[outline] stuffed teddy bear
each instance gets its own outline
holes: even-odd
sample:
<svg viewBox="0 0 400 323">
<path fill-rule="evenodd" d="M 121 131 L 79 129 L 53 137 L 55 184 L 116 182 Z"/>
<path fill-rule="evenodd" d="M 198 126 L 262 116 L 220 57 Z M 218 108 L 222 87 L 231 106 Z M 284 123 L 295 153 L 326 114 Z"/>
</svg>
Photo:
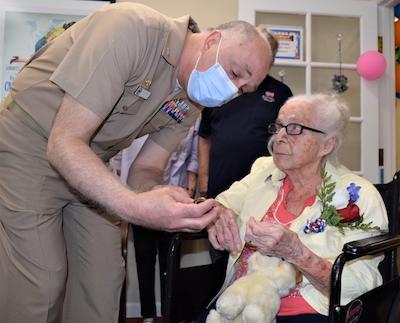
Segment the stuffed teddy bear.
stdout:
<svg viewBox="0 0 400 323">
<path fill-rule="evenodd" d="M 248 259 L 248 271 L 246 275 L 233 282 L 221 295 L 218 299 L 216 305 L 216 310 L 211 310 L 207 318 L 206 323 L 225 323 L 229 322 L 236 323 L 262 323 L 276 322 L 275 318 L 280 306 L 280 298 L 288 295 L 290 289 L 294 288 L 296 284 L 296 271 L 293 265 L 279 258 L 275 257 L 263 256 L 257 251 Z"/>
</svg>

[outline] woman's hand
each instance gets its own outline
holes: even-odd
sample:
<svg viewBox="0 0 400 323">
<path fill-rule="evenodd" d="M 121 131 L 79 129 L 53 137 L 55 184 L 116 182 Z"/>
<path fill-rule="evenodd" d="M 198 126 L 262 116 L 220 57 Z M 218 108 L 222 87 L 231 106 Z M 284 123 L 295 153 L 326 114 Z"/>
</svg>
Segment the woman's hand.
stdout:
<svg viewBox="0 0 400 323">
<path fill-rule="evenodd" d="M 245 241 L 256 247 L 259 252 L 264 255 L 280 257 L 291 263 L 310 281 L 312 285 L 325 295 L 329 295 L 330 289 L 330 277 L 332 268 L 332 264 L 327 260 L 315 254 L 302 243 L 296 233 L 279 224 L 274 224 L 263 222 L 257 222 L 254 218 L 250 218 L 247 224 L 245 236 Z"/>
<path fill-rule="evenodd" d="M 259 252 L 264 255 L 280 257 L 295 264 L 297 259 L 301 256 L 303 250 L 301 241 L 298 238 L 297 234 L 280 224 L 276 224 L 265 222 L 258 222 L 252 216 L 246 226 L 245 241 L 256 247 Z"/>
<path fill-rule="evenodd" d="M 236 221 L 237 215 L 230 209 L 226 208 L 219 203 L 215 208 L 217 209 L 218 215 L 214 221 L 208 226 L 208 232 L 209 240 L 213 247 L 218 250 L 227 250 L 232 253 L 238 253 L 242 248 L 242 242 L 240 238 L 239 228 Z"/>
</svg>

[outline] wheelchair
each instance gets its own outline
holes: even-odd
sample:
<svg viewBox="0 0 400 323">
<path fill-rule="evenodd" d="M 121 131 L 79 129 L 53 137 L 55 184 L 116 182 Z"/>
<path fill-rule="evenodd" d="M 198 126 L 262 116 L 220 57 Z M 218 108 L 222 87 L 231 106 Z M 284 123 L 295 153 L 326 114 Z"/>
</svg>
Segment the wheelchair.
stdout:
<svg viewBox="0 0 400 323">
<path fill-rule="evenodd" d="M 389 323 L 400 322 L 400 285 L 399 270 L 397 261 L 398 257 L 398 248 L 400 245 L 399 215 L 400 171 L 394 175 L 392 182 L 385 184 L 377 184 L 375 185 L 384 200 L 388 215 L 389 223 L 389 230 L 388 234 L 378 236 L 348 243 L 343 246 L 342 252 L 337 258 L 333 266 L 331 278 L 331 286 L 329 313 L 329 323 L 353 322 L 370 323 Z M 379 268 L 383 278 L 383 284 L 376 288 L 360 296 L 356 299 L 345 305 L 340 305 L 341 278 L 342 270 L 346 262 L 357 258 L 369 255 L 376 255 L 380 253 L 384 253 L 385 257 Z"/>
<path fill-rule="evenodd" d="M 331 287 L 328 323 L 400 323 L 400 283 L 399 270 L 397 261 L 400 244 L 400 211 L 399 207 L 400 181 L 400 171 L 394 175 L 392 182 L 375 185 L 384 200 L 389 220 L 389 230 L 387 234 L 348 243 L 343 246 L 342 252 L 334 262 L 331 277 Z M 221 288 L 225 277 L 226 261 L 222 259 L 214 263 L 185 268 L 180 268 L 181 246 L 186 241 L 207 239 L 207 231 L 195 233 L 177 233 L 171 241 L 169 256 L 167 263 L 165 294 L 163 319 L 163 323 L 191 322 L 195 320 Z M 361 257 L 369 255 L 373 256 L 382 253 L 386 255 L 379 268 L 383 278 L 383 284 L 376 288 L 358 297 L 347 304 L 340 304 L 342 270 L 346 262 Z"/>
</svg>

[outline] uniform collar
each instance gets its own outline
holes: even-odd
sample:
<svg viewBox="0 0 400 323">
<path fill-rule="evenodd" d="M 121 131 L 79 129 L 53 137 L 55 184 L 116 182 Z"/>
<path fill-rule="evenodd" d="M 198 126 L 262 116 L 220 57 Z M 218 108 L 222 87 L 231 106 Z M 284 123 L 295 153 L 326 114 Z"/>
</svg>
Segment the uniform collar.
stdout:
<svg viewBox="0 0 400 323">
<path fill-rule="evenodd" d="M 170 25 L 171 27 L 165 44 L 162 53 L 163 58 L 170 64 L 173 66 L 177 66 L 182 51 L 186 36 L 189 30 L 194 33 L 200 32 L 197 24 L 189 15 L 170 20 Z"/>
</svg>

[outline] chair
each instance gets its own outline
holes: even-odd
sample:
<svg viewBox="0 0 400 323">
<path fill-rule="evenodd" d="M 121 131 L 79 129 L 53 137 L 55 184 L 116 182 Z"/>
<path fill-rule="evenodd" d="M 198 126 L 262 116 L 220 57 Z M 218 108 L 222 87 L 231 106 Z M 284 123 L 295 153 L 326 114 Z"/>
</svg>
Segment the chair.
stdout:
<svg viewBox="0 0 400 323">
<path fill-rule="evenodd" d="M 350 322 L 359 322 L 366 323 L 387 322 L 391 323 L 400 322 L 400 282 L 399 271 L 397 261 L 397 252 L 400 245 L 399 224 L 399 218 L 400 171 L 394 175 L 392 182 L 385 184 L 379 184 L 375 185 L 378 190 L 381 194 L 387 209 L 389 221 L 389 230 L 388 234 L 382 235 L 345 244 L 342 249 L 343 253 L 338 256 L 333 266 L 331 278 L 331 292 L 330 296 L 329 323 Z M 341 278 L 342 270 L 346 262 L 357 258 L 369 255 L 376 255 L 384 252 L 385 256 L 384 260 L 380 265 L 380 270 L 384 281 L 383 285 L 372 290 L 345 305 L 340 305 Z"/>
<path fill-rule="evenodd" d="M 331 278 L 331 288 L 329 314 L 329 323 L 355 322 L 366 323 L 400 323 L 400 282 L 399 271 L 397 267 L 397 249 L 400 245 L 399 218 L 400 170 L 394 176 L 390 183 L 375 185 L 382 196 L 388 212 L 389 224 L 389 233 L 375 237 L 347 243 L 343 247 L 343 253 L 339 255 L 333 266 Z M 179 263 L 181 245 L 183 241 L 207 238 L 207 231 L 196 233 L 178 233 L 172 240 L 170 246 L 170 256 L 167 263 L 164 323 L 189 322 L 195 319 L 216 294 L 222 285 L 225 275 L 226 262 L 180 269 Z M 376 255 L 384 252 L 385 258 L 379 267 L 384 280 L 383 285 L 359 297 L 348 304 L 340 305 L 341 278 L 342 270 L 347 261 L 368 255 Z"/>
<path fill-rule="evenodd" d="M 164 304 L 163 323 L 169 323 L 193 321 L 206 307 L 212 298 L 215 296 L 222 285 L 225 278 L 225 272 L 227 263 L 225 259 L 221 259 L 214 263 L 185 268 L 180 268 L 181 249 L 183 242 L 188 241 L 202 239 L 208 240 L 207 230 L 196 233 L 178 233 L 171 239 L 169 255 L 167 262 L 167 267 Z"/>
</svg>

